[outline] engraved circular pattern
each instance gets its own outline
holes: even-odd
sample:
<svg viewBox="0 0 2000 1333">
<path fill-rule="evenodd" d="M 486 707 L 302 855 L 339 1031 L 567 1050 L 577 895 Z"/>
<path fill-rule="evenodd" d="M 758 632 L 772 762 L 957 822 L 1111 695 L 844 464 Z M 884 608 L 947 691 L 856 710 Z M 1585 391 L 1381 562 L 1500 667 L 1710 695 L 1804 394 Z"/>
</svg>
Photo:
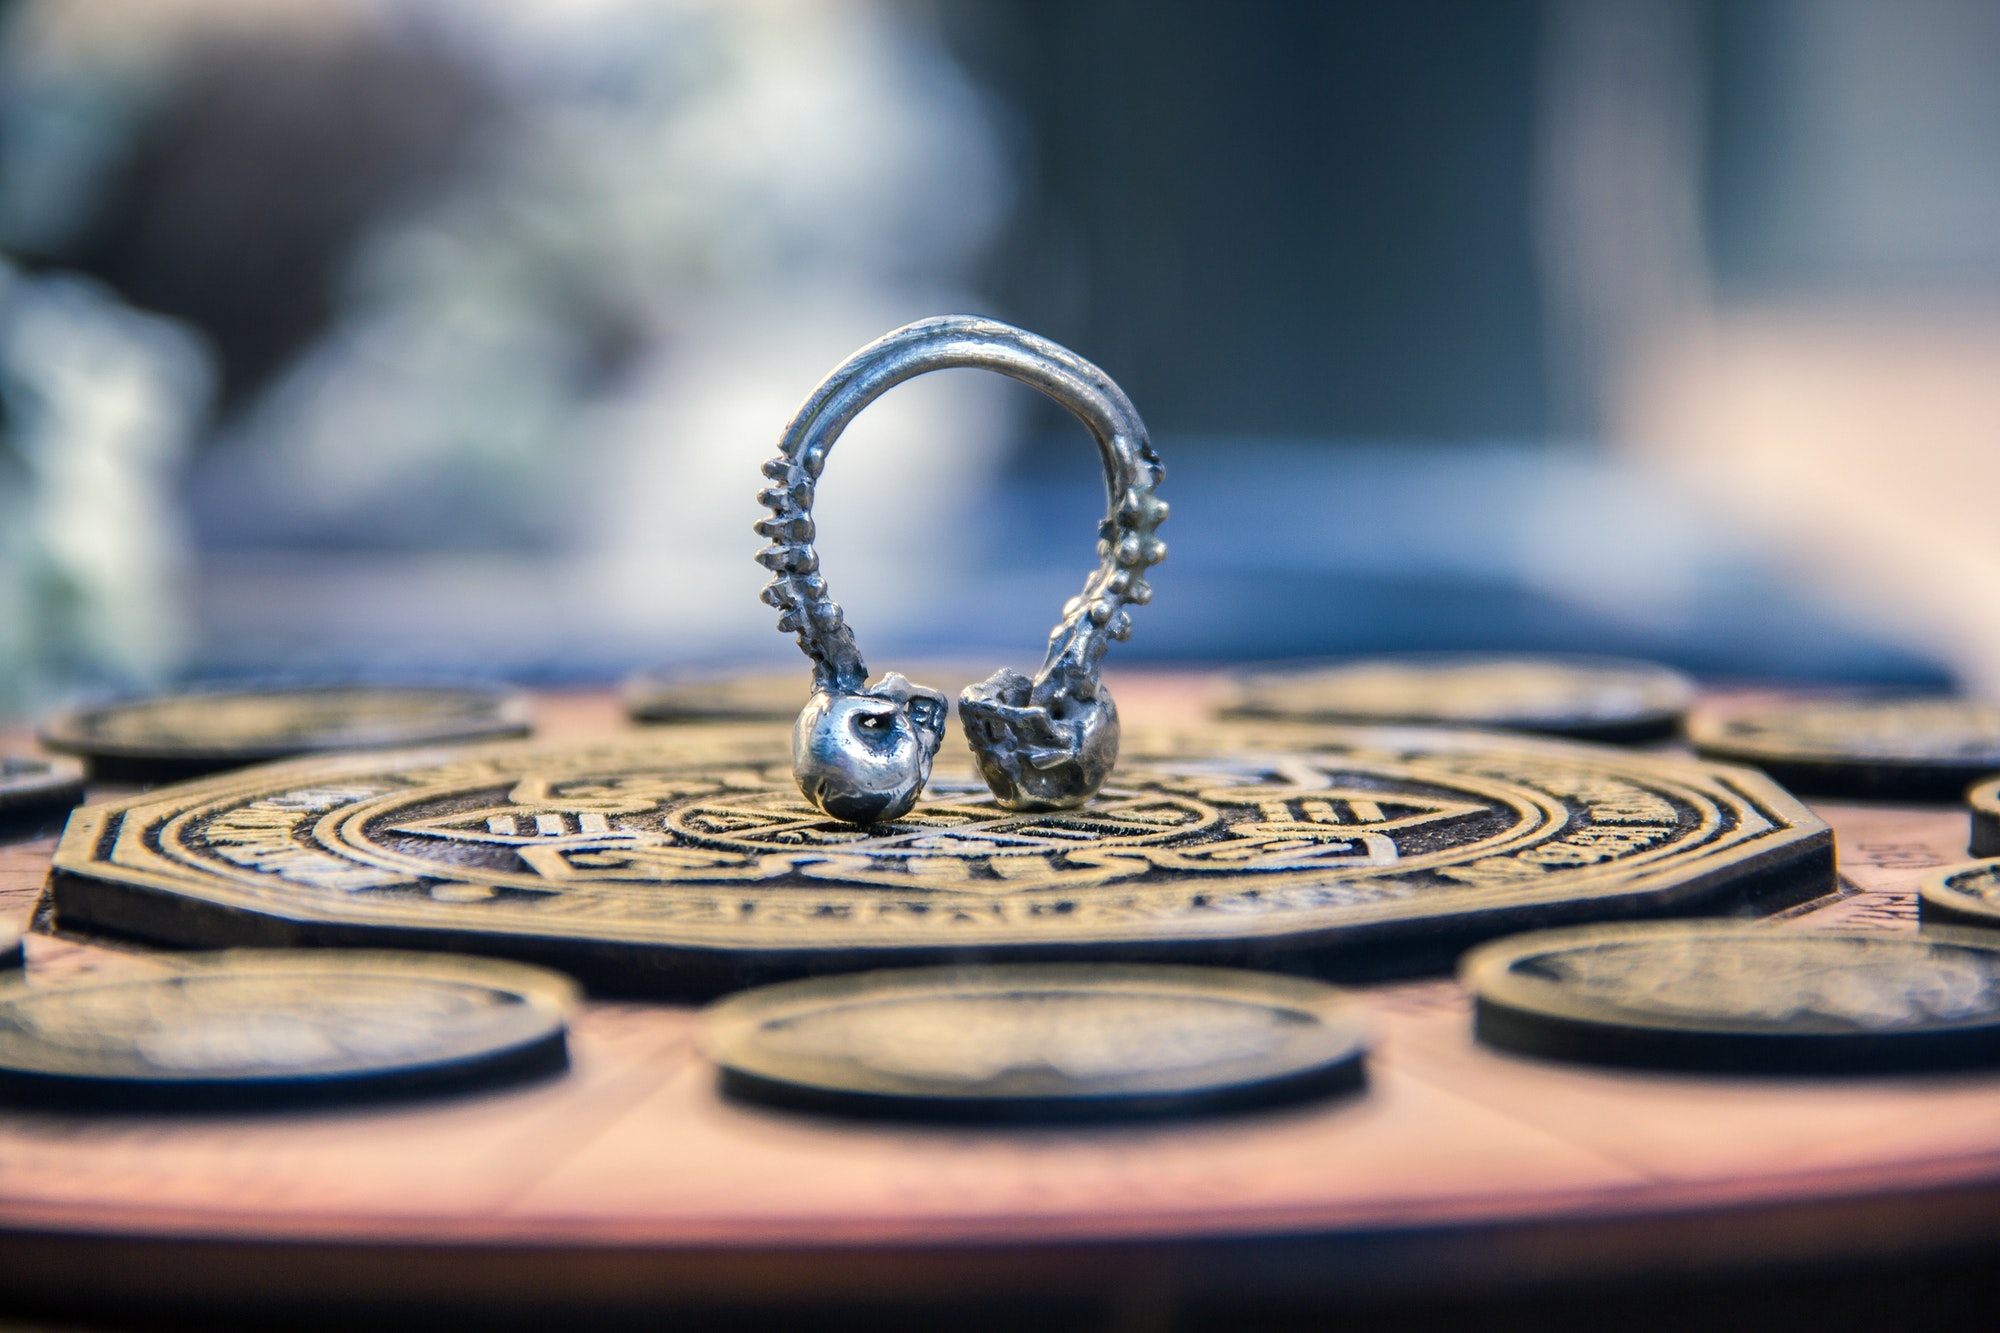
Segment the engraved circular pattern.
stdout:
<svg viewBox="0 0 2000 1333">
<path fill-rule="evenodd" d="M 784 672 L 754 672 L 718 677 L 637 676 L 628 680 L 622 690 L 626 714 L 631 720 L 645 723 L 792 722 L 809 699 L 813 688 L 810 672 L 802 669 Z M 990 675 L 993 666 L 946 660 L 899 664 L 898 669 L 908 678 L 938 690 L 954 703 L 960 690 Z"/>
<path fill-rule="evenodd" d="M 1532 993 L 1549 1009 L 1585 1013 L 1616 1010 L 1625 1022 L 1668 1026 L 1846 1030 L 1880 1030 L 2000 1017 L 2000 950 L 1937 949 L 1931 942 L 1907 937 L 1854 932 L 1762 930 L 1738 924 L 1644 924 L 1579 929 L 1488 946 L 1465 964 L 1468 983 L 1481 995 L 1503 995 L 1518 1003 Z"/>
<path fill-rule="evenodd" d="M 2000 706 L 1961 699 L 1799 701 L 1753 708 L 1700 710 L 1689 720 L 1690 737 L 1702 751 L 1750 759 L 1866 760 L 1915 764 L 1940 762 L 2000 765 Z"/>
<path fill-rule="evenodd" d="M 1970 811 L 1968 849 L 1970 855 L 1981 858 L 2000 856 L 2000 777 L 1977 784 L 1967 793 L 1966 801 Z"/>
<path fill-rule="evenodd" d="M 999 807 L 984 784 L 963 773 L 935 777 L 923 802 L 902 820 L 862 828 L 835 820 L 803 801 L 782 764 L 663 783 L 659 775 L 548 777 L 509 787 L 474 787 L 389 794 L 322 817 L 313 838 L 360 862 L 421 877 L 449 873 L 534 893 L 565 877 L 602 881 L 765 881 L 791 875 L 822 882 L 1010 895 L 1129 879 L 1156 871 L 1285 870 L 1352 862 L 1363 868 L 1392 864 L 1401 872 L 1497 854 L 1566 818 L 1560 803 L 1527 787 L 1400 761 L 1389 765 L 1348 758 L 1342 773 L 1366 785 L 1340 785 L 1318 771 L 1267 781 L 1296 757 L 1252 754 L 1183 767 L 1164 760 L 1133 769 L 1084 810 L 1020 813 Z M 1685 809 L 1706 825 L 1717 817 L 1713 805 L 1689 793 Z M 1391 844 L 1398 832 L 1410 835 L 1409 846 Z M 555 850 L 580 847 L 560 861 Z"/>
<path fill-rule="evenodd" d="M 0 757 L 0 803 L 19 798 L 37 798 L 50 791 L 81 784 L 84 776 L 81 766 L 72 759 L 9 755 Z"/>
<path fill-rule="evenodd" d="M 56 812 L 82 801 L 86 775 L 80 762 L 66 757 L 0 756 L 0 827 L 12 827 L 15 821 L 39 813 Z"/>
<path fill-rule="evenodd" d="M 1476 1031 L 1489 1043 L 1528 1053 L 1623 1063 L 1745 1069 L 1818 1069 L 1825 1072 L 2000 1061 L 2000 938 L 1977 931 L 1919 935 L 1857 931 L 1781 929 L 1729 922 L 1650 923 L 1574 927 L 1500 940 L 1475 950 L 1463 962 L 1460 975 L 1476 999 Z"/>
<path fill-rule="evenodd" d="M 516 951 L 616 943 L 637 949 L 902 955 L 972 948 L 1189 946 L 1261 941 L 1313 947 L 1373 932 L 1431 937 L 1444 925 L 1496 932 L 1512 911 L 1558 913 L 1606 900 L 1622 911 L 1683 910 L 1753 874 L 1819 881 L 1829 873 L 1825 826 L 1758 776 L 1588 747 L 1475 733 L 1242 726 L 1132 736 L 1116 779 L 1084 810 L 1014 814 L 993 803 L 962 752 L 943 755 L 926 798 L 905 820 L 866 828 L 838 823 L 805 805 L 794 786 L 780 728 L 682 727 L 610 743 L 328 757 L 136 795 L 80 813 L 55 855 L 59 919 L 177 943 L 255 942 L 259 929 L 344 943 L 447 932 L 462 946 Z"/>
<path fill-rule="evenodd" d="M 95 973 L 56 983 L 0 982 L 0 1077 L 184 1085 L 367 1079 L 480 1063 L 559 1040 L 572 993 L 563 978 L 537 969 L 482 960 L 408 954 L 249 951 L 176 959 L 125 973 Z"/>
<path fill-rule="evenodd" d="M 1957 803 L 1971 784 L 2000 771 L 2000 706 L 1956 698 L 1853 698 L 1752 704 L 1720 704 L 1698 709 L 1688 718 L 1687 734 L 1702 756 L 1754 765 L 1790 789 L 1805 794 L 1860 799 Z"/>
<path fill-rule="evenodd" d="M 2000 929 L 2000 859 L 1984 859 L 1943 867 L 1929 872 L 1917 885 L 1919 916 L 1924 922 Z"/>
<path fill-rule="evenodd" d="M 492 691 L 422 687 L 329 686 L 291 689 L 260 689 L 161 696 L 81 710 L 54 718 L 43 730 L 44 744 L 84 756 L 142 759 L 270 758 L 330 750 L 385 747 L 522 736 L 527 732 L 525 702 L 518 697 Z"/>
<path fill-rule="evenodd" d="M 808 804 L 763 792 L 731 794 L 677 806 L 662 821 L 669 830 L 693 841 L 704 841 L 752 854 L 808 844 L 827 847 L 847 857 L 865 855 L 871 860 L 901 861 L 942 856 L 960 860 L 991 860 L 993 856 L 1057 854 L 1074 839 L 1065 835 L 1076 829 L 1098 834 L 1097 842 L 1130 847 L 1163 846 L 1214 826 L 1222 817 L 1214 807 L 1179 794 L 1141 787 L 1127 787 L 1103 794 L 1086 816 L 1052 820 L 1040 815 L 1017 815 L 998 809 L 984 785 L 946 778 L 931 782 L 921 805 L 886 834 L 833 821 Z"/>
<path fill-rule="evenodd" d="M 1427 722 L 1498 727 L 1563 734 L 1608 731 L 1670 731 L 1695 698 L 1693 682 L 1671 669 L 1645 662 L 1592 658 L 1413 655 L 1280 670 L 1250 672 L 1234 677 L 1220 707 L 1222 715 L 1355 722 Z"/>
<path fill-rule="evenodd" d="M 1167 1101 L 1177 1110 L 1201 1109 L 1223 1102 L 1357 1086 L 1362 1048 L 1360 1025 L 1340 992 L 1312 981 L 1223 969 L 1102 964 L 905 969 L 787 983 L 742 993 L 704 1011 L 699 1039 L 704 1052 L 727 1072 L 725 1085 L 742 1095 L 855 1110 L 896 1110 L 901 1102 L 1011 1110 L 1019 1114 L 1058 1115 L 1082 1102 L 1129 1113 Z"/>
<path fill-rule="evenodd" d="M 630 720 L 641 722 L 692 722 L 791 721 L 812 695 L 811 673 L 803 669 L 789 672 L 755 672 L 716 678 L 682 678 L 641 676 L 628 679 L 623 688 L 625 711 Z"/>
</svg>

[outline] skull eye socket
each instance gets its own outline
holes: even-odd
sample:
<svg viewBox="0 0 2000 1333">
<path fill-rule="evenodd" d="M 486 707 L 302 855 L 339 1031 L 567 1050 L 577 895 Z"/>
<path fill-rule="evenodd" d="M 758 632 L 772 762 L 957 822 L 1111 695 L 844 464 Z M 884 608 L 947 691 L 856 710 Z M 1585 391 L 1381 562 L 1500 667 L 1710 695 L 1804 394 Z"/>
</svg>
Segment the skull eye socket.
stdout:
<svg viewBox="0 0 2000 1333">
<path fill-rule="evenodd" d="M 863 732 L 880 733 L 889 731 L 893 725 L 893 714 L 885 713 L 863 713 L 856 716 L 854 725 Z"/>
</svg>

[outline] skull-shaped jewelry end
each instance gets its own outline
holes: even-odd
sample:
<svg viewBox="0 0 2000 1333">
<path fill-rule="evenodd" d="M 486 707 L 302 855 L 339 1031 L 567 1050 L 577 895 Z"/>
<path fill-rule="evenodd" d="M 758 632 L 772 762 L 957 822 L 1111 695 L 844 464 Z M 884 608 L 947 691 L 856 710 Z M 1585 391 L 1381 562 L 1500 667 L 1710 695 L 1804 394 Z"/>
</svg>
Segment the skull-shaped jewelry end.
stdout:
<svg viewBox="0 0 2000 1333">
<path fill-rule="evenodd" d="M 1083 699 L 1056 692 L 1044 703 L 1033 699 L 1034 682 L 1017 671 L 1002 669 L 986 680 L 966 688 L 960 696 L 960 716 L 980 770 L 1003 807 L 1026 811 L 1072 808 L 1083 805 L 1094 796 L 1116 764 L 1121 729 L 1110 692 L 1098 685 L 1094 698 Z"/>
<path fill-rule="evenodd" d="M 875 685 L 854 692 L 823 686 L 815 691 L 795 722 L 792 747 L 795 776 L 805 797 L 829 816 L 852 824 L 869 824 L 900 818 L 915 805 L 929 778 L 932 763 L 943 737 L 947 703 L 943 693 L 912 683 L 899 674 L 889 673 Z"/>
<path fill-rule="evenodd" d="M 947 316 L 907 325 L 854 354 L 816 387 L 787 424 L 757 500 L 769 513 L 754 526 L 769 543 L 755 558 L 773 574 L 762 595 L 814 665 L 816 690 L 794 729 L 794 768 L 803 793 L 822 811 L 846 822 L 871 823 L 899 818 L 919 799 L 943 733 L 944 698 L 892 674 L 872 688 L 853 634 L 821 571 L 812 505 L 830 450 L 849 422 L 879 395 L 917 375 L 953 367 L 981 368 L 1010 376 L 1045 393 L 1088 426 L 1105 469 L 1108 508 L 1097 528 L 1098 567 L 1066 605 L 1035 678 L 1004 670 L 961 695 L 962 717 L 982 773 L 1003 807 L 1025 811 L 1075 808 L 1092 799 L 1115 764 L 1120 743 L 1116 708 L 1099 682 L 1099 666 L 1109 644 L 1127 639 L 1133 625 L 1127 607 L 1149 603 L 1154 593 L 1144 574 L 1167 554 L 1156 534 L 1169 509 L 1156 493 L 1164 472 L 1134 406 L 1105 372 L 1069 350 L 1019 329 L 974 316 Z"/>
</svg>

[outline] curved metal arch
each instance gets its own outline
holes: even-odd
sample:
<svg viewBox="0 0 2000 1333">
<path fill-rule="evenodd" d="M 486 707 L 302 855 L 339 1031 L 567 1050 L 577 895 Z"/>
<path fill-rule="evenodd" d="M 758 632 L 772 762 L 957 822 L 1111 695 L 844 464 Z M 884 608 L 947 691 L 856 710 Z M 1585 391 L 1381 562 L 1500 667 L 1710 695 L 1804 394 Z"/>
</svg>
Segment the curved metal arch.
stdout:
<svg viewBox="0 0 2000 1333">
<path fill-rule="evenodd" d="M 781 436 L 778 455 L 763 466 L 770 483 L 758 498 L 772 512 L 756 528 L 773 543 L 757 557 L 775 576 L 761 595 L 781 612 L 779 629 L 794 633 L 814 666 L 815 691 L 831 695 L 864 695 L 868 671 L 841 609 L 829 593 L 814 545 L 813 497 L 818 479 L 839 436 L 862 410 L 897 384 L 936 369 L 968 368 L 992 370 L 1034 387 L 1065 407 L 1088 427 L 1098 446 L 1106 477 L 1108 509 L 1099 529 L 1099 565 L 1053 631 L 1042 666 L 1030 682 L 1004 672 L 964 697 L 968 736 L 1001 800 L 1011 800 L 996 772 L 1026 766 L 1047 775 L 1060 767 L 1061 750 L 1103 749 L 1103 735 L 1086 745 L 1078 732 L 1093 705 L 1108 715 L 1110 754 L 1116 758 L 1116 716 L 1096 677 L 1107 643 L 1129 636 L 1127 605 L 1151 600 L 1144 572 L 1166 554 L 1155 533 L 1168 508 L 1154 493 L 1164 473 L 1135 407 L 1104 371 L 1061 345 L 1004 323 L 972 316 L 945 316 L 912 323 L 861 349 L 827 376 L 799 408 Z M 1102 772 L 1073 800 L 1065 793 L 1076 781 L 1040 782 L 1051 791 L 1023 798 L 1026 804 L 1079 804 L 1096 791 Z M 1019 731 L 1033 732 L 1003 738 L 995 729 Z"/>
</svg>

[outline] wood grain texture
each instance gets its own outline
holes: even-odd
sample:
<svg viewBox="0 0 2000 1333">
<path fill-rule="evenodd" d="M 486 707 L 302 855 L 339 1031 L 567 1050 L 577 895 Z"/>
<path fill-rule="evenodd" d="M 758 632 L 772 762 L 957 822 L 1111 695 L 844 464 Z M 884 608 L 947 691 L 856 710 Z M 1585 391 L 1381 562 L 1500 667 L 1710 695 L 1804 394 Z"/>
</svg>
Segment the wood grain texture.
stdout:
<svg viewBox="0 0 2000 1333">
<path fill-rule="evenodd" d="M 1805 1081 L 1613 1072 L 1524 1061 L 1473 1044 L 1467 997 L 1453 981 L 1433 980 L 1361 990 L 1375 1049 L 1365 1096 L 1287 1110 L 1170 1125 L 1030 1131 L 869 1125 L 729 1104 L 691 1043 L 692 1010 L 654 1005 L 592 1003 L 574 1023 L 570 1076 L 525 1090 L 398 1108 L 179 1119 L 0 1113 L 0 1288 L 48 1300 L 435 1299 L 474 1310 L 542 1300 L 577 1306 L 718 1300 L 776 1303 L 879 1295 L 1098 1292 L 1161 1284 L 1185 1292 L 1283 1288 L 1318 1294 L 1491 1289 L 1559 1277 L 1715 1272 L 1780 1261 L 1910 1254 L 2000 1233 L 2000 1075 Z M 1913 882 L 1928 866 L 1964 858 L 1965 815 L 1953 810 L 1827 804 L 1842 853 L 1842 891 L 1772 921 L 1772 930 L 1865 924 L 1914 928 Z M 1112 677 L 1128 720 L 1169 720 L 1199 712 L 1214 682 L 1195 676 Z M 50 842 L 0 848 L 0 914 L 31 921 Z M 612 696 L 538 700 L 540 735 L 586 735 L 625 725 Z M 132 962 L 142 956 L 45 933 L 30 935 L 29 964 L 40 975 Z"/>
</svg>

